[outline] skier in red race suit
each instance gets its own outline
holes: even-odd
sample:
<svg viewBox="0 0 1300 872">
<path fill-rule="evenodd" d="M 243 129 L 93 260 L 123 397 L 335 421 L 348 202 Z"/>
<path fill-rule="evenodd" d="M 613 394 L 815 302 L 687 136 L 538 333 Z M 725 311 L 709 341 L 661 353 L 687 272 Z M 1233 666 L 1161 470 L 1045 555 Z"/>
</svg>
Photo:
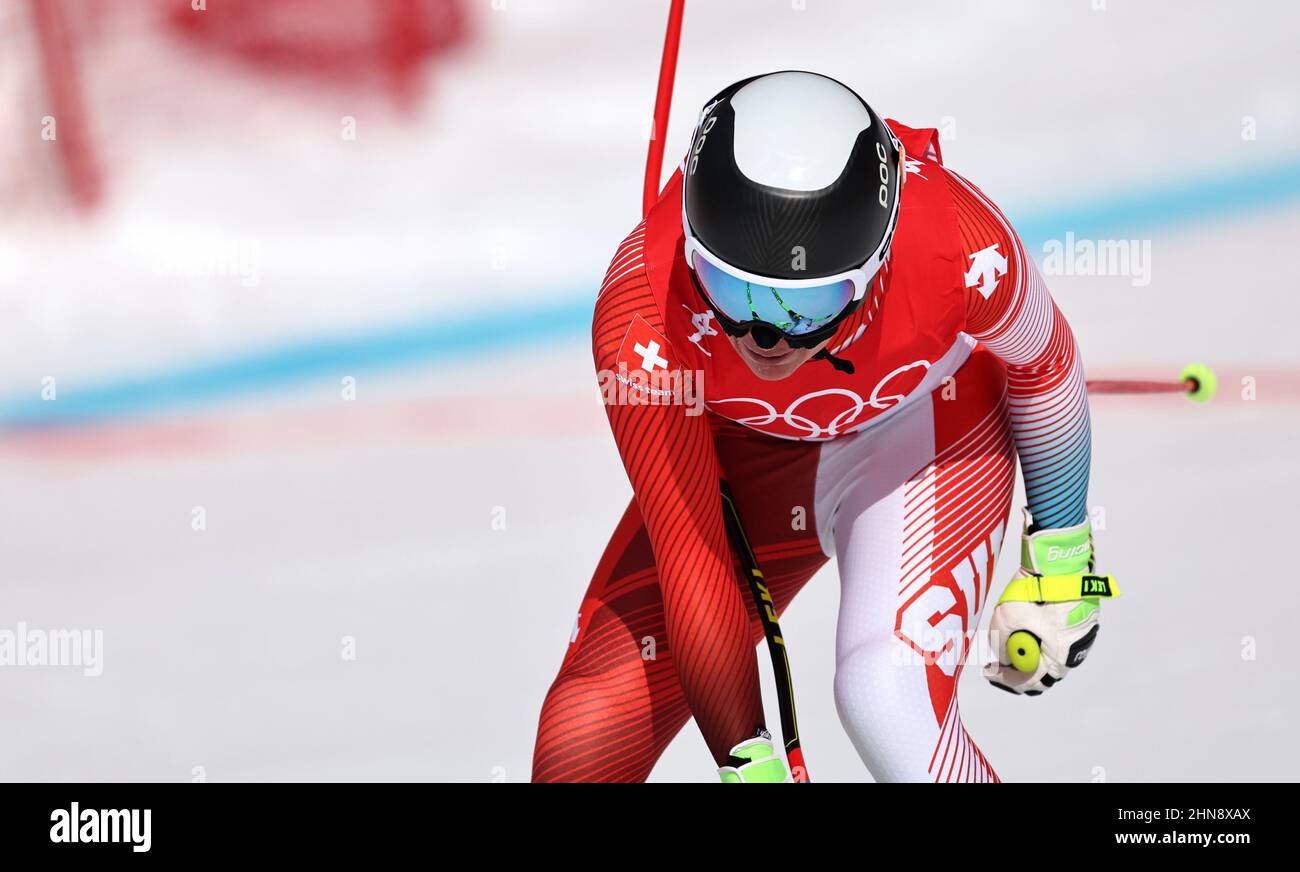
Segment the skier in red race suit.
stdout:
<svg viewBox="0 0 1300 872">
<path fill-rule="evenodd" d="M 837 556 L 842 590 L 836 641 L 835 701 L 844 727 L 876 780 L 997 781 L 996 773 L 962 726 L 955 688 L 990 591 L 995 560 L 1009 519 L 1018 454 L 1028 493 L 1021 568 L 992 616 L 994 630 L 1031 627 L 1042 661 L 1016 670 L 998 639 L 999 660 L 984 670 L 994 684 L 1017 693 L 1039 694 L 1081 662 L 1098 631 L 1098 596 L 1081 589 L 1045 602 L 1011 594 L 1018 582 L 1088 572 L 1093 564 L 1086 505 L 1091 442 L 1086 389 L 1073 335 L 1007 219 L 978 189 L 943 165 L 937 132 L 879 118 L 853 90 L 822 75 L 789 71 L 754 77 L 728 87 L 703 108 L 687 157 L 646 217 L 618 247 L 598 296 L 592 326 L 593 354 L 613 434 L 634 491 L 581 603 L 570 646 L 541 711 L 533 764 L 535 781 L 644 781 L 672 738 L 693 716 L 724 781 L 786 781 L 786 767 L 766 732 L 754 646 L 763 637 L 758 617 L 735 571 L 719 498 L 719 480 L 727 480 L 779 612 L 830 557 Z"/>
</svg>

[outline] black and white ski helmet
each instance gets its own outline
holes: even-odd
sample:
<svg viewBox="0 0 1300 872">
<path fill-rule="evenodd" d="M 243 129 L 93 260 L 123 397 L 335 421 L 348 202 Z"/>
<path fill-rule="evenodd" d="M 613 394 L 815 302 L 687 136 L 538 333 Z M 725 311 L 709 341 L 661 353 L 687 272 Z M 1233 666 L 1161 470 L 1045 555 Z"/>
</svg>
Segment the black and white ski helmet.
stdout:
<svg viewBox="0 0 1300 872">
<path fill-rule="evenodd" d="M 899 216 L 902 146 L 884 122 L 858 94 L 835 79 L 806 71 L 782 71 L 751 77 L 725 88 L 703 107 L 684 165 L 683 218 L 688 250 L 703 248 L 714 266 L 747 279 L 775 280 L 782 306 L 790 309 L 801 284 L 852 273 L 869 284 L 885 259 Z M 866 289 L 860 282 L 853 299 L 833 318 L 826 313 L 798 332 L 824 334 L 859 304 Z M 718 312 L 722 326 L 733 328 L 747 320 L 733 312 Z"/>
</svg>

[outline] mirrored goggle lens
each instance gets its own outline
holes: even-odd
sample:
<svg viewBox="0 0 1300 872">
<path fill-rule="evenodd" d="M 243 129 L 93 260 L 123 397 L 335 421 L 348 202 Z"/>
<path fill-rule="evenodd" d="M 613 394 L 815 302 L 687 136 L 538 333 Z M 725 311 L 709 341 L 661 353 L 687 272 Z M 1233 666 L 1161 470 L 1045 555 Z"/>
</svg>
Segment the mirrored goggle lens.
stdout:
<svg viewBox="0 0 1300 872">
<path fill-rule="evenodd" d="M 777 288 L 756 284 L 729 274 L 715 266 L 697 252 L 692 255 L 695 273 L 705 293 L 716 309 L 729 319 L 738 323 L 761 321 L 791 336 L 808 333 L 818 329 L 843 312 L 854 298 L 854 284 L 849 279 L 818 286 L 792 288 Z"/>
</svg>

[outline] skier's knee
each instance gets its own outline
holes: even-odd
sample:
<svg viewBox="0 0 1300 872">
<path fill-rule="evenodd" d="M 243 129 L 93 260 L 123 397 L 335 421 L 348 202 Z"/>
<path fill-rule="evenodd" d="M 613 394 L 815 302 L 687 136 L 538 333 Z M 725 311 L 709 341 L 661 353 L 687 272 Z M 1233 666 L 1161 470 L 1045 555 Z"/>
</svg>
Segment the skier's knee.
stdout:
<svg viewBox="0 0 1300 872">
<path fill-rule="evenodd" d="M 840 721 L 864 763 L 877 781 L 899 781 L 926 780 L 926 767 L 932 748 L 924 737 L 933 733 L 933 725 L 928 730 L 917 718 L 931 716 L 925 677 L 891 656 L 889 641 L 859 646 L 841 657 L 836 670 L 834 696 Z"/>
<path fill-rule="evenodd" d="M 834 697 L 838 714 L 842 724 L 857 745 L 859 736 L 865 736 L 877 718 L 883 706 L 888 707 L 891 694 L 888 685 L 890 681 L 887 652 L 879 644 L 866 644 L 855 647 L 841 656 L 837 664 L 834 682 Z"/>
</svg>

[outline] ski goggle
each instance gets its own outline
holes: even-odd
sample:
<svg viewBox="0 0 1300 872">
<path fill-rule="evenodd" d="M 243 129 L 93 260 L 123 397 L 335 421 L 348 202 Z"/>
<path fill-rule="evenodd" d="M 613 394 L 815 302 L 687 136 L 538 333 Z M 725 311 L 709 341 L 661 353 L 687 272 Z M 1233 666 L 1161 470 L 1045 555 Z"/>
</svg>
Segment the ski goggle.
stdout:
<svg viewBox="0 0 1300 872">
<path fill-rule="evenodd" d="M 819 331 L 843 314 L 853 303 L 863 299 L 872 276 L 861 268 L 830 276 L 811 279 L 775 279 L 746 272 L 723 262 L 699 243 L 688 231 L 685 236 L 685 254 L 687 263 L 694 273 L 699 286 L 716 313 L 738 325 L 758 322 L 769 325 L 787 336 L 796 337 Z"/>
</svg>

